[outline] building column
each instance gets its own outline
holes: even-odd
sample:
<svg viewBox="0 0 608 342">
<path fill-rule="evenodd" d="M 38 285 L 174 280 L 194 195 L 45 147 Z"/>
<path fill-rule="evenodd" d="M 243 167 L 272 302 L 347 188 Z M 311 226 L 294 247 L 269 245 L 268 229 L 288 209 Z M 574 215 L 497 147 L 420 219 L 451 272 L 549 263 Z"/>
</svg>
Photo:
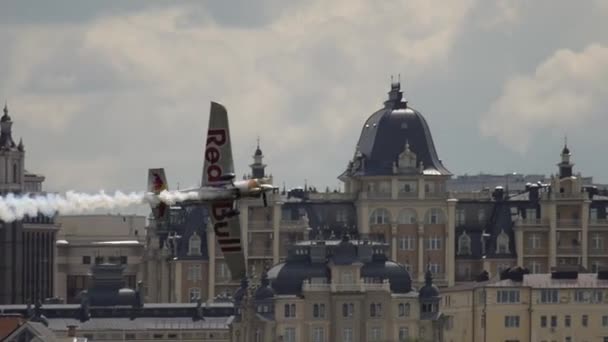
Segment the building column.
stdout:
<svg viewBox="0 0 608 342">
<path fill-rule="evenodd" d="M 396 177 L 391 177 L 391 198 L 394 200 L 398 199 L 398 193 L 399 191 L 397 179 Z"/>
<path fill-rule="evenodd" d="M 282 219 L 281 202 L 275 202 L 273 206 L 273 262 L 273 266 L 279 262 L 280 254 L 280 223 Z"/>
<path fill-rule="evenodd" d="M 587 199 L 583 201 L 582 208 L 581 218 L 582 230 L 581 235 L 582 235 L 581 239 L 581 243 L 582 251 L 581 249 L 582 259 L 582 266 L 588 269 L 588 230 L 590 209 L 590 205 L 591 201 Z"/>
<path fill-rule="evenodd" d="M 455 241 L 454 237 L 455 233 L 455 215 L 456 205 L 458 201 L 457 199 L 447 199 L 447 207 L 448 211 L 446 229 L 445 236 L 446 240 L 445 251 L 445 275 L 448 286 L 453 286 L 455 282 Z"/>
<path fill-rule="evenodd" d="M 417 272 L 418 276 L 417 276 L 419 284 L 424 282 L 425 269 L 424 264 L 424 225 L 421 223 L 419 223 L 418 228 L 418 263 Z"/>
<path fill-rule="evenodd" d="M 557 263 L 556 260 L 556 253 L 557 241 L 556 232 L 557 226 L 556 205 L 553 201 L 547 207 L 549 214 L 549 229 L 550 227 L 549 236 L 549 269 L 546 271 L 550 273 L 551 267 L 555 267 Z"/>
<path fill-rule="evenodd" d="M 392 222 L 391 227 L 391 256 L 392 260 L 397 262 L 397 224 Z"/>
<path fill-rule="evenodd" d="M 524 234 L 523 229 L 522 227 L 518 225 L 519 221 L 519 219 L 514 226 L 515 234 L 515 240 L 517 259 L 517 264 L 516 266 L 524 267 Z"/>
<path fill-rule="evenodd" d="M 242 247 L 246 262 L 249 258 L 248 257 L 248 247 L 250 242 L 249 239 L 248 230 L 249 206 L 245 201 L 240 201 L 239 206 L 239 210 L 241 213 L 239 217 L 241 228 L 242 235 L 241 238 Z M 246 271 L 249 272 L 249 265 L 246 265 Z"/>
<path fill-rule="evenodd" d="M 425 185 L 424 178 L 421 174 L 418 178 L 418 199 L 420 200 L 424 200 L 425 198 Z"/>
<path fill-rule="evenodd" d="M 209 261 L 208 266 L 208 302 L 211 303 L 215 296 L 215 276 L 216 268 L 215 233 L 211 224 L 208 224 L 206 229 L 207 235 L 207 245 Z"/>
<path fill-rule="evenodd" d="M 160 252 L 160 300 L 163 302 L 170 302 L 169 293 L 169 263 L 167 259 L 168 255 L 168 250 L 166 244 L 166 240 L 164 245 Z"/>
<path fill-rule="evenodd" d="M 358 230 L 360 234 L 364 236 L 368 236 L 370 232 L 369 223 L 369 208 L 367 202 L 363 202 L 359 201 L 358 204 L 358 208 L 357 208 L 359 218 L 358 221 Z"/>
</svg>

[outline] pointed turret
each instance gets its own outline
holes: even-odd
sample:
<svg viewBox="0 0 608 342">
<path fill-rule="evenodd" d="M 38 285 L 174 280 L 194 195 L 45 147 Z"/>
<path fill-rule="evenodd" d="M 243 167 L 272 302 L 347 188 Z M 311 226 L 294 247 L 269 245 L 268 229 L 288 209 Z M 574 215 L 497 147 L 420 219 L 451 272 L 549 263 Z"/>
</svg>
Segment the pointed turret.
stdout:
<svg viewBox="0 0 608 342">
<path fill-rule="evenodd" d="M 0 149 L 5 150 L 11 150 L 17 147 L 14 142 L 12 138 L 12 123 L 13 123 L 11 118 L 8 114 L 8 107 L 5 102 L 4 111 L 4 115 L 0 119 Z"/>
<path fill-rule="evenodd" d="M 24 147 L 23 140 L 24 139 L 20 138 L 19 143 L 17 147 L 19 151 L 23 152 L 24 151 Z"/>
<path fill-rule="evenodd" d="M 254 162 L 250 165 L 251 170 L 251 174 L 253 178 L 265 178 L 265 168 L 266 166 L 267 165 L 263 164 L 263 157 L 264 157 L 261 149 L 260 148 L 259 138 L 258 136 L 257 142 L 257 146 L 255 151 L 253 157 Z"/>
<path fill-rule="evenodd" d="M 560 179 L 569 177 L 573 176 L 573 168 L 574 164 L 571 161 L 571 153 L 568 147 L 567 143 L 567 139 L 566 137 L 564 144 L 561 154 L 561 161 L 558 165 L 559 169 L 559 177 Z"/>
</svg>

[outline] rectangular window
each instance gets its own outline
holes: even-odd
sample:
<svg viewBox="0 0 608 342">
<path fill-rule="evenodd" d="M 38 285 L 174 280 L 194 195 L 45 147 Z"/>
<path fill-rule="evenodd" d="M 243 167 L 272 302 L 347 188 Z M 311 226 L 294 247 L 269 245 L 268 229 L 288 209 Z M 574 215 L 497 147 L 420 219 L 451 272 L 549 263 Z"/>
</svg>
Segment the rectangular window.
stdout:
<svg viewBox="0 0 608 342">
<path fill-rule="evenodd" d="M 321 303 L 322 304 L 314 304 L 313 307 L 313 317 L 316 318 L 325 318 L 325 304 Z"/>
<path fill-rule="evenodd" d="M 519 303 L 520 299 L 520 295 L 519 290 L 498 290 L 497 293 L 497 302 L 500 303 Z"/>
<path fill-rule="evenodd" d="M 82 264 L 87 264 L 85 265 L 91 264 L 91 257 L 89 256 L 83 256 L 82 259 Z"/>
<path fill-rule="evenodd" d="M 189 291 L 189 296 L 190 302 L 193 302 L 200 298 L 201 294 L 201 292 L 200 288 L 190 288 Z"/>
<path fill-rule="evenodd" d="M 556 289 L 542 289 L 541 292 L 541 303 L 558 303 L 558 290 Z"/>
<path fill-rule="evenodd" d="M 284 342 L 295 342 L 296 340 L 296 335 L 295 328 L 285 328 L 284 333 Z"/>
<path fill-rule="evenodd" d="M 551 327 L 556 327 L 557 325 L 557 316 L 551 316 Z"/>
<path fill-rule="evenodd" d="M 284 304 L 284 317 L 287 318 L 292 318 L 296 317 L 296 309 L 295 304 Z"/>
<path fill-rule="evenodd" d="M 382 317 L 382 307 L 381 303 L 371 303 L 370 306 L 370 317 Z"/>
<path fill-rule="evenodd" d="M 519 327 L 519 316 L 505 316 L 504 325 L 508 328 L 515 328 Z"/>
<path fill-rule="evenodd" d="M 571 317 L 570 315 L 566 315 L 564 319 L 564 323 L 565 327 L 570 327 L 571 325 Z"/>
<path fill-rule="evenodd" d="M 425 240 L 426 242 L 426 249 L 429 250 L 440 250 L 442 245 L 441 242 L 442 242 L 440 237 L 430 237 Z"/>
<path fill-rule="evenodd" d="M 583 327 L 587 327 L 588 325 L 588 315 L 582 315 L 582 325 Z"/>
<path fill-rule="evenodd" d="M 370 331 L 370 341 L 380 341 L 381 339 L 381 328 L 379 327 L 372 327 Z"/>
<path fill-rule="evenodd" d="M 104 262 L 104 257 L 100 256 L 96 256 L 98 257 L 95 257 L 95 264 L 103 264 Z"/>
<path fill-rule="evenodd" d="M 324 338 L 325 336 L 323 327 L 315 327 L 314 329 L 313 327 L 313 332 L 312 337 L 313 335 L 313 342 L 324 342 Z"/>
<path fill-rule="evenodd" d="M 353 329 L 351 328 L 344 328 L 343 331 L 343 336 L 342 341 L 347 342 L 353 342 Z"/>
<path fill-rule="evenodd" d="M 457 209 L 456 212 L 456 225 L 464 225 L 465 223 L 465 210 L 463 209 Z"/>
<path fill-rule="evenodd" d="M 590 208 L 590 215 L 589 219 L 591 223 L 596 223 L 598 219 L 598 209 L 596 208 Z"/>
<path fill-rule="evenodd" d="M 399 337 L 398 335 L 399 341 L 405 341 L 409 339 L 409 331 L 408 327 L 400 327 L 399 330 Z"/>
<path fill-rule="evenodd" d="M 535 221 L 537 218 L 537 213 L 535 208 L 527 208 L 525 213 L 526 213 L 525 219 L 527 220 L 525 221 Z"/>
<path fill-rule="evenodd" d="M 352 271 L 348 270 L 349 271 L 342 271 L 341 274 L 341 280 L 342 284 L 353 284 L 354 282 L 354 276 Z"/>
<path fill-rule="evenodd" d="M 409 236 L 407 237 L 401 237 L 399 240 L 399 246 L 400 250 L 415 250 L 416 240 L 414 237 Z"/>
<path fill-rule="evenodd" d="M 353 317 L 354 313 L 354 304 L 352 303 L 343 303 L 342 307 L 342 311 L 343 317 L 347 318 L 349 317 Z"/>
<path fill-rule="evenodd" d="M 547 327 L 547 316 L 541 316 L 541 320 L 540 324 L 543 328 Z"/>
</svg>

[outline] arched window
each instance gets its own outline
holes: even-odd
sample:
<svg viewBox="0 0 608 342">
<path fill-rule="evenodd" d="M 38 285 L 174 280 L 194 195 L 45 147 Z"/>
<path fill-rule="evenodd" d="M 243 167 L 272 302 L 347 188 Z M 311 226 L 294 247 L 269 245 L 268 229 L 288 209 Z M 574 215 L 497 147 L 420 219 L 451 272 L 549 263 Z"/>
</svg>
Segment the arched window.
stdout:
<svg viewBox="0 0 608 342">
<path fill-rule="evenodd" d="M 510 253 L 509 250 L 509 236 L 503 231 L 505 230 L 501 230 L 501 233 L 498 235 L 497 240 L 497 244 L 496 253 L 499 254 L 506 254 Z"/>
<path fill-rule="evenodd" d="M 463 231 L 458 240 L 458 250 L 457 254 L 460 255 L 470 255 L 471 253 L 471 241 L 470 237 L 466 234 L 466 231 Z"/>
<path fill-rule="evenodd" d="M 445 223 L 445 216 L 442 209 L 438 208 L 432 208 L 428 210 L 426 214 L 425 221 L 428 224 L 441 224 Z"/>
<path fill-rule="evenodd" d="M 401 224 L 415 224 L 417 220 L 416 213 L 416 211 L 412 209 L 403 209 L 399 214 L 398 219 L 398 223 Z"/>
<path fill-rule="evenodd" d="M 191 256 L 195 255 L 200 256 L 201 254 L 201 240 L 195 231 L 189 240 L 189 246 L 188 251 L 190 252 L 187 254 Z"/>
<path fill-rule="evenodd" d="M 18 181 L 17 168 L 17 164 L 13 164 L 13 183 L 17 183 Z"/>
<path fill-rule="evenodd" d="M 390 212 L 386 209 L 382 208 L 378 208 L 378 209 L 373 210 L 370 216 L 370 224 L 386 224 L 390 223 Z"/>
</svg>

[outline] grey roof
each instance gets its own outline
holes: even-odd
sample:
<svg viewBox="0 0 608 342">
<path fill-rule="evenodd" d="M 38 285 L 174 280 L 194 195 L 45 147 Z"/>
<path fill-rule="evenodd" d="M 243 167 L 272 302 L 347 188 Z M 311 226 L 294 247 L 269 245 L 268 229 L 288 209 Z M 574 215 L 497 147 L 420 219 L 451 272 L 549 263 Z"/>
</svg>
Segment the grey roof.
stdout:
<svg viewBox="0 0 608 342">
<path fill-rule="evenodd" d="M 76 329 L 85 331 L 138 330 L 173 329 L 187 330 L 214 329 L 228 329 L 233 316 L 225 317 L 205 317 L 204 320 L 194 321 L 188 317 L 150 317 L 138 318 L 134 320 L 127 318 L 93 318 L 83 323 L 76 319 L 68 318 L 54 318 L 48 319 L 49 323 L 49 328 L 54 331 L 67 331 L 70 324 L 79 327 Z"/>
<path fill-rule="evenodd" d="M 487 284 L 488 287 L 520 287 L 545 288 L 601 288 L 605 289 L 608 288 L 608 279 L 598 279 L 597 274 L 595 273 L 579 273 L 577 279 L 554 279 L 550 273 L 546 273 L 542 274 L 528 274 L 524 275 L 523 282 L 517 282 L 510 279 L 506 279 Z"/>
<path fill-rule="evenodd" d="M 389 280 L 393 293 L 406 293 L 412 291 L 410 275 L 403 266 L 388 260 L 384 254 L 378 254 L 387 244 L 373 243 L 362 243 L 350 240 L 345 236 L 340 242 L 332 241 L 315 241 L 314 248 L 320 248 L 324 253 L 311 257 L 311 253 L 313 245 L 311 242 L 303 242 L 291 247 L 286 262 L 275 265 L 268 272 L 268 277 L 274 290 L 277 295 L 300 295 L 303 281 L 313 278 L 324 278 L 331 282 L 330 262 L 336 265 L 350 265 L 354 263 L 362 264 L 361 273 L 361 278 L 372 278 L 376 280 Z M 306 249 L 307 253 L 295 253 L 291 251 Z M 314 257 L 316 262 L 312 261 Z"/>
<path fill-rule="evenodd" d="M 28 330 L 34 337 L 38 337 L 42 341 L 48 342 L 57 341 L 57 339 L 51 328 L 47 327 L 43 324 L 37 322 L 27 321 L 16 329 L 3 339 L 4 340 L 8 341 L 21 335 L 24 330 Z"/>
<path fill-rule="evenodd" d="M 418 165 L 421 161 L 427 174 L 451 175 L 450 171 L 444 166 L 438 157 L 428 125 L 422 114 L 409 106 L 400 89 L 400 83 L 394 83 L 389 94 L 389 99 L 385 103 L 385 107 L 372 114 L 363 125 L 362 131 L 357 145 L 358 147 L 352 167 L 345 174 L 355 176 L 378 175 L 392 175 L 393 162 L 397 160 L 398 156 L 403 150 L 407 142 L 410 146 L 410 150 L 416 154 Z M 362 160 L 357 160 L 359 152 Z"/>
</svg>

